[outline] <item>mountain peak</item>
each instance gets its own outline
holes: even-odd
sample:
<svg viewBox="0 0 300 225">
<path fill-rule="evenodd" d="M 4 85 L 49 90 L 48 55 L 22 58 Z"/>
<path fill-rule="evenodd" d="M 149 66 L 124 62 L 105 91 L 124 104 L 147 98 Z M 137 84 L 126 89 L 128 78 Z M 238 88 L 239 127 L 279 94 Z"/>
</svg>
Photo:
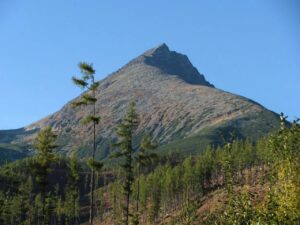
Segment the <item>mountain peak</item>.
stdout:
<svg viewBox="0 0 300 225">
<path fill-rule="evenodd" d="M 169 54 L 170 52 L 169 47 L 164 43 L 163 43 L 159 45 L 158 46 L 151 49 L 147 51 L 142 55 L 144 56 L 153 56 L 159 54 Z"/>
<path fill-rule="evenodd" d="M 204 76 L 198 72 L 198 71 L 192 64 L 186 55 L 179 53 L 175 51 L 170 51 L 169 47 L 164 43 L 154 48 L 150 49 L 140 56 L 136 62 L 142 62 L 146 64 L 160 69 L 163 73 L 171 75 L 175 75 L 186 82 L 192 84 L 199 85 L 203 85 L 213 87 L 215 87 L 207 81 L 206 81 Z"/>
</svg>

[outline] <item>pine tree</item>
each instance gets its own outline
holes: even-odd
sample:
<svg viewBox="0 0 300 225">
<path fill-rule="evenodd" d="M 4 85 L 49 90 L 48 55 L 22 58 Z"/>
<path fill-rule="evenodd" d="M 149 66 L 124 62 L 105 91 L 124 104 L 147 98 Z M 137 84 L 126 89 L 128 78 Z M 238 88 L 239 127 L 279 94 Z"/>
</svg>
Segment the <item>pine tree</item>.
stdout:
<svg viewBox="0 0 300 225">
<path fill-rule="evenodd" d="M 69 224 L 73 224 L 74 225 L 78 224 L 79 210 L 79 188 L 78 190 L 80 177 L 79 174 L 79 168 L 80 170 L 79 164 L 76 158 L 73 155 L 70 160 L 68 167 L 69 167 L 68 178 L 68 182 L 66 190 L 66 194 L 65 207 L 67 210 L 66 214 L 68 218 Z"/>
<path fill-rule="evenodd" d="M 157 159 L 157 154 L 149 151 L 152 150 L 156 147 L 151 141 L 151 139 L 149 135 L 145 135 L 142 139 L 140 144 L 140 148 L 139 152 L 135 155 L 135 160 L 137 164 L 137 179 L 136 208 L 136 212 L 134 216 L 132 224 L 139 224 L 139 209 L 140 183 L 140 179 L 141 171 L 143 168 L 149 166 L 156 157 Z"/>
<path fill-rule="evenodd" d="M 183 163 L 184 174 L 183 175 L 183 181 L 185 188 L 184 193 L 185 191 L 185 198 L 188 202 L 189 201 L 191 196 L 194 194 L 193 191 L 195 177 L 194 169 L 193 165 L 193 161 L 191 156 L 190 156 L 184 160 Z"/>
<path fill-rule="evenodd" d="M 33 224 L 32 223 L 32 221 L 34 216 L 33 195 L 32 190 L 33 192 L 33 186 L 32 179 L 33 178 L 29 177 L 26 182 L 20 184 L 19 191 L 20 199 L 22 207 L 21 218 L 22 224 L 27 225 Z"/>
<path fill-rule="evenodd" d="M 83 78 L 72 77 L 73 83 L 86 91 L 79 100 L 72 102 L 72 105 L 75 109 L 76 107 L 92 105 L 93 109 L 92 114 L 85 117 L 82 121 L 83 124 L 92 124 L 93 128 L 93 147 L 91 161 L 91 165 L 100 164 L 100 162 L 96 163 L 95 161 L 96 145 L 96 125 L 100 122 L 100 117 L 96 116 L 96 90 L 99 86 L 99 82 L 95 82 L 95 78 L 94 77 L 95 71 L 92 65 L 87 63 L 82 62 L 78 64 Z M 90 225 L 93 225 L 94 217 L 94 199 L 95 177 L 95 169 L 93 165 L 91 168 L 91 175 L 90 188 L 91 192 L 90 205 Z"/>
<path fill-rule="evenodd" d="M 166 208 L 172 207 L 170 208 L 174 209 L 172 208 L 177 204 L 173 204 L 175 199 L 176 192 L 175 185 L 175 179 L 173 171 L 171 165 L 168 163 L 166 163 L 164 171 L 165 171 L 164 180 L 163 186 L 162 189 L 163 194 L 162 194 Z"/>
<path fill-rule="evenodd" d="M 162 179 L 164 172 L 163 168 L 160 165 L 154 172 L 150 174 L 148 179 L 148 183 L 151 189 L 150 191 L 149 206 L 149 213 L 148 211 L 149 220 L 151 223 L 152 224 L 156 224 L 156 220 L 159 216 L 161 206 L 162 192 Z"/>
<path fill-rule="evenodd" d="M 137 116 L 134 102 L 130 102 L 127 112 L 120 124 L 118 126 L 117 130 L 117 134 L 121 140 L 115 145 L 120 149 L 114 153 L 111 157 L 120 158 L 125 158 L 125 162 L 121 166 L 125 173 L 125 182 L 123 188 L 126 200 L 126 203 L 124 209 L 124 224 L 128 225 L 130 213 L 129 215 L 130 196 L 132 191 L 133 173 L 133 161 L 134 157 L 133 138 L 134 132 L 137 126 Z"/>
<path fill-rule="evenodd" d="M 123 205 L 120 200 L 122 197 L 122 192 L 119 191 L 122 189 L 122 185 L 121 180 L 119 175 L 116 175 L 116 181 L 113 183 L 109 184 L 108 188 L 109 190 L 109 196 L 111 200 L 112 208 L 112 217 L 114 221 L 116 224 L 120 224 L 122 220 L 122 207 Z"/>
<path fill-rule="evenodd" d="M 56 157 L 53 151 L 56 147 L 57 147 L 55 143 L 56 141 L 57 135 L 55 135 L 50 127 L 47 127 L 42 130 L 39 133 L 35 141 L 35 147 L 37 151 L 36 158 L 36 164 L 33 171 L 36 179 L 36 181 L 40 188 L 40 194 L 42 206 L 42 211 L 43 223 L 46 223 L 48 218 L 47 219 L 45 215 L 46 205 L 46 189 L 48 185 L 48 176 L 51 172 L 52 171 L 51 164 L 56 161 Z"/>
<path fill-rule="evenodd" d="M 151 139 L 149 135 L 145 135 L 142 139 L 140 146 L 140 150 L 137 154 L 135 158 L 137 163 L 138 172 L 137 183 L 137 190 L 136 209 L 137 214 L 139 210 L 139 202 L 140 184 L 140 178 L 141 170 L 145 167 L 149 165 L 156 157 L 157 159 L 157 154 L 153 152 L 150 152 L 150 150 L 152 150 L 156 147 L 151 141 Z"/>
<path fill-rule="evenodd" d="M 53 211 L 54 211 L 55 217 L 54 224 L 58 224 L 59 225 L 63 224 L 64 225 L 65 223 L 65 210 L 63 202 L 62 197 L 57 194 L 54 199 L 55 203 L 55 207 Z"/>
</svg>

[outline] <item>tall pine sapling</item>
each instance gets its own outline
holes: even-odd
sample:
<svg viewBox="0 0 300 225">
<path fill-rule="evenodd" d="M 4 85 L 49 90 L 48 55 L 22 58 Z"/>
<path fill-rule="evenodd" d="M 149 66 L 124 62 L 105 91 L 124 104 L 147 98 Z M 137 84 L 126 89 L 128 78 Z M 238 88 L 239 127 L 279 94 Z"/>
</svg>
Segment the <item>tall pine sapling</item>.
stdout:
<svg viewBox="0 0 300 225">
<path fill-rule="evenodd" d="M 136 211 L 134 215 L 133 214 L 132 223 L 134 225 L 138 225 L 139 223 L 139 213 L 140 185 L 140 180 L 141 170 L 145 167 L 146 167 L 152 163 L 153 159 L 157 158 L 157 154 L 149 151 L 152 150 L 156 147 L 151 141 L 151 139 L 149 135 L 145 135 L 142 139 L 140 145 L 140 149 L 137 153 L 134 158 L 137 165 L 137 186 L 136 201 L 135 205 Z"/>
<path fill-rule="evenodd" d="M 80 177 L 79 173 L 80 167 L 79 163 L 75 157 L 76 156 L 72 156 L 69 162 L 68 167 L 68 179 L 66 191 L 66 198 L 65 202 L 66 208 L 67 213 L 66 213 L 69 220 L 73 225 L 79 224 L 78 217 L 79 219 L 79 213 L 80 209 L 79 204 L 79 193 Z"/>
<path fill-rule="evenodd" d="M 37 184 L 39 185 L 40 189 L 42 208 L 42 213 L 43 221 L 46 222 L 45 214 L 46 198 L 46 190 L 48 183 L 48 176 L 52 170 L 51 168 L 51 164 L 56 161 L 56 157 L 53 151 L 57 146 L 55 143 L 56 141 L 57 135 L 55 135 L 50 127 L 47 127 L 40 131 L 35 141 L 34 145 L 37 151 L 36 160 L 36 165 L 33 169 L 33 172 L 35 176 Z"/>
<path fill-rule="evenodd" d="M 153 152 L 149 152 L 152 150 L 156 147 L 151 141 L 151 139 L 149 135 L 145 135 L 142 139 L 140 145 L 140 151 L 136 154 L 135 159 L 135 160 L 137 163 L 137 168 L 138 172 L 137 177 L 137 187 L 136 206 L 136 212 L 138 215 L 139 211 L 139 204 L 140 186 L 140 177 L 142 168 L 146 167 L 147 166 L 156 158 L 157 158 L 157 154 Z"/>
<path fill-rule="evenodd" d="M 135 131 L 138 123 L 136 111 L 134 102 L 130 102 L 127 113 L 117 128 L 117 134 L 120 140 L 116 145 L 120 149 L 114 153 L 112 157 L 120 158 L 124 158 L 124 162 L 121 166 L 125 173 L 125 182 L 123 188 L 126 200 L 126 203 L 124 209 L 124 224 L 128 225 L 129 221 L 129 213 L 130 197 L 132 190 L 131 186 L 133 181 L 133 162 L 134 158 L 133 137 Z"/>
<path fill-rule="evenodd" d="M 92 124 L 93 128 L 93 147 L 91 161 L 90 165 L 101 164 L 100 162 L 95 163 L 96 143 L 96 125 L 100 122 L 100 117 L 96 116 L 96 90 L 99 86 L 99 82 L 95 82 L 95 78 L 94 77 L 95 71 L 92 65 L 87 63 L 81 62 L 79 66 L 82 76 L 81 78 L 72 77 L 73 83 L 81 88 L 85 90 L 80 99 L 71 103 L 74 108 L 82 106 L 92 106 L 93 110 L 92 109 L 92 114 L 86 116 L 82 121 L 83 124 Z M 93 225 L 94 217 L 94 203 L 95 169 L 93 165 L 91 168 L 91 175 L 90 188 L 91 192 L 90 205 L 90 225 Z"/>
</svg>

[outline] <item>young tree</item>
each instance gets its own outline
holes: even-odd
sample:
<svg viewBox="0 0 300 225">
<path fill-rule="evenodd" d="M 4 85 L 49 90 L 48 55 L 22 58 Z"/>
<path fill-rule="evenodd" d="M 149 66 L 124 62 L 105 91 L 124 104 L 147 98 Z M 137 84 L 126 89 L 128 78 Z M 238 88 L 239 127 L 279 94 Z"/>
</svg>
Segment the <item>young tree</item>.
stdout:
<svg viewBox="0 0 300 225">
<path fill-rule="evenodd" d="M 196 220 L 198 219 L 197 212 L 198 207 L 197 206 L 196 202 L 187 200 L 183 203 L 182 208 L 180 214 L 181 224 L 184 225 L 194 225 L 200 223 Z"/>
<path fill-rule="evenodd" d="M 26 182 L 20 184 L 19 188 L 19 192 L 21 203 L 22 209 L 22 213 L 21 217 L 22 225 L 28 225 L 32 224 L 33 219 L 34 215 L 33 196 L 33 187 L 32 178 L 30 177 L 27 178 Z"/>
<path fill-rule="evenodd" d="M 157 158 L 157 154 L 153 152 L 148 152 L 156 147 L 151 141 L 151 139 L 149 135 L 145 135 L 142 139 L 141 143 L 140 144 L 140 151 L 136 154 L 135 159 L 135 160 L 137 164 L 137 185 L 136 204 L 136 214 L 134 215 L 133 224 L 139 224 L 139 205 L 140 185 L 140 178 L 142 168 L 148 166 L 153 160 L 153 159 Z"/>
<path fill-rule="evenodd" d="M 152 224 L 156 224 L 156 220 L 159 216 L 160 211 L 161 207 L 162 193 L 162 178 L 164 174 L 163 166 L 159 166 L 154 172 L 150 174 L 147 181 L 149 186 L 151 189 L 149 195 L 149 203 L 148 214 L 149 222 Z"/>
<path fill-rule="evenodd" d="M 78 190 L 80 177 L 79 175 L 79 171 L 80 167 L 78 162 L 76 158 L 73 156 L 70 160 L 68 167 L 69 167 L 68 180 L 68 182 L 66 190 L 66 197 L 65 206 L 67 210 L 66 212 L 69 222 L 69 224 L 73 224 L 74 225 L 78 224 L 79 208 L 79 188 Z"/>
<path fill-rule="evenodd" d="M 130 197 L 132 190 L 131 186 L 133 181 L 133 155 L 134 151 L 133 146 L 133 138 L 134 132 L 137 126 L 137 116 L 134 102 L 130 102 L 127 112 L 122 121 L 117 128 L 117 134 L 121 140 L 115 145 L 121 149 L 117 151 L 111 157 L 121 158 L 119 157 L 125 158 L 125 162 L 121 166 L 125 173 L 125 183 L 123 187 L 124 192 L 126 199 L 126 203 L 124 209 L 125 210 L 124 215 L 125 219 L 124 220 L 124 224 L 128 225 L 129 221 L 129 211 Z"/>
<path fill-rule="evenodd" d="M 86 91 L 79 100 L 73 102 L 72 105 L 74 108 L 82 106 L 86 106 L 90 105 L 93 107 L 92 114 L 85 117 L 82 121 L 83 124 L 92 124 L 93 128 L 93 146 L 91 162 L 92 165 L 97 164 L 95 163 L 96 143 L 96 125 L 99 123 L 100 117 L 96 116 L 96 90 L 99 85 L 99 82 L 95 82 L 95 78 L 94 77 L 95 71 L 92 65 L 87 63 L 81 62 L 79 66 L 82 76 L 81 78 L 72 77 L 73 83 Z M 90 205 L 90 225 L 93 225 L 94 215 L 94 197 L 95 175 L 95 169 L 93 165 L 91 168 L 91 175 L 90 188 L 91 192 Z"/>
<path fill-rule="evenodd" d="M 48 183 L 48 176 L 52 170 L 51 168 L 51 164 L 56 161 L 56 157 L 54 152 L 52 151 L 58 146 L 54 143 L 56 142 L 57 135 L 55 135 L 50 127 L 47 127 L 42 130 L 39 133 L 35 141 L 35 147 L 37 151 L 36 160 L 36 164 L 33 171 L 34 175 L 35 175 L 36 181 L 40 188 L 41 199 L 42 207 L 42 211 L 43 223 L 45 223 L 47 218 L 45 218 L 46 195 L 46 190 Z"/>
<path fill-rule="evenodd" d="M 190 201 L 190 197 L 195 193 L 193 193 L 195 184 L 195 175 L 193 162 L 193 158 L 190 156 L 184 160 L 182 164 L 183 166 L 184 173 L 182 178 L 185 189 L 186 190 L 183 190 L 185 196 L 185 200 Z"/>
<path fill-rule="evenodd" d="M 280 130 L 269 138 L 269 147 L 273 153 L 271 161 L 269 180 L 270 185 L 268 193 L 266 216 L 267 219 L 273 218 L 279 224 L 297 224 L 300 219 L 300 181 L 299 177 L 300 147 L 300 127 L 299 120 L 294 120 L 290 127 L 287 127 L 286 117 L 281 113 L 281 125 Z"/>
<path fill-rule="evenodd" d="M 115 223 L 116 224 L 120 224 L 122 221 L 122 214 L 123 210 L 122 208 L 123 204 L 121 203 L 120 199 L 122 199 L 122 192 L 119 191 L 122 189 L 122 183 L 120 178 L 119 180 L 119 176 L 117 173 L 116 177 L 116 181 L 108 185 L 109 195 L 110 200 L 111 198 L 112 210 L 112 218 Z"/>
<path fill-rule="evenodd" d="M 145 135 L 142 139 L 140 146 L 140 150 L 137 154 L 135 158 L 137 163 L 138 172 L 137 183 L 137 190 L 136 209 L 137 213 L 139 210 L 139 202 L 140 184 L 140 176 L 142 168 L 148 166 L 156 157 L 157 159 L 157 154 L 153 152 L 148 152 L 156 147 L 151 141 L 151 139 L 149 135 Z"/>
</svg>

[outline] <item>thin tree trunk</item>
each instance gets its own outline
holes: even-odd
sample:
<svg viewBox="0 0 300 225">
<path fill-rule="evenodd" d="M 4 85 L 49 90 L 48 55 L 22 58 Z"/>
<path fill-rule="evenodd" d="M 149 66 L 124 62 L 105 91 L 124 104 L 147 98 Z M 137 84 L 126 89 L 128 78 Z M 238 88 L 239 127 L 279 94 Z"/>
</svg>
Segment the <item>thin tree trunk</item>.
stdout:
<svg viewBox="0 0 300 225">
<path fill-rule="evenodd" d="M 130 196 L 130 180 L 131 172 L 131 168 L 129 168 L 128 181 L 127 187 L 127 191 L 126 206 L 126 220 L 125 222 L 127 222 L 124 224 L 128 225 L 129 223 L 129 212 Z"/>
<path fill-rule="evenodd" d="M 76 221 L 76 198 L 74 198 L 73 201 L 73 224 L 76 225 L 77 224 Z"/>
<path fill-rule="evenodd" d="M 129 210 L 130 200 L 131 184 L 131 180 L 132 172 L 131 168 L 132 162 L 131 163 L 132 157 L 131 153 L 130 152 L 129 165 L 127 181 L 128 182 L 127 184 L 127 188 L 126 205 L 126 219 L 125 224 L 128 225 L 129 223 Z M 131 143 L 130 146 L 128 146 L 131 150 L 132 146 L 132 140 L 129 142 Z"/>
<path fill-rule="evenodd" d="M 139 210 L 139 201 L 140 187 L 140 165 L 138 168 L 138 184 L 136 185 L 138 185 L 137 189 L 137 193 L 136 206 L 136 211 L 138 214 Z"/>
<path fill-rule="evenodd" d="M 128 225 L 129 221 L 129 207 L 130 197 L 130 193 L 128 189 L 127 193 L 126 204 L 126 219 L 125 224 Z"/>
<path fill-rule="evenodd" d="M 42 208 L 42 224 L 45 224 L 46 217 L 45 214 L 45 189 L 43 186 L 41 193 Z"/>
<path fill-rule="evenodd" d="M 92 164 L 91 173 L 91 191 L 90 208 L 90 225 L 93 225 L 94 213 L 94 179 L 95 181 L 94 168 Z M 93 125 L 93 148 L 92 159 L 92 163 L 94 163 L 96 147 L 96 134 L 95 129 L 96 123 L 94 120 Z M 95 118 L 96 112 L 96 106 L 94 102 L 93 109 L 93 115 Z M 95 91 L 93 91 L 93 96 L 95 99 Z M 94 84 L 94 81 L 93 82 Z"/>
</svg>

